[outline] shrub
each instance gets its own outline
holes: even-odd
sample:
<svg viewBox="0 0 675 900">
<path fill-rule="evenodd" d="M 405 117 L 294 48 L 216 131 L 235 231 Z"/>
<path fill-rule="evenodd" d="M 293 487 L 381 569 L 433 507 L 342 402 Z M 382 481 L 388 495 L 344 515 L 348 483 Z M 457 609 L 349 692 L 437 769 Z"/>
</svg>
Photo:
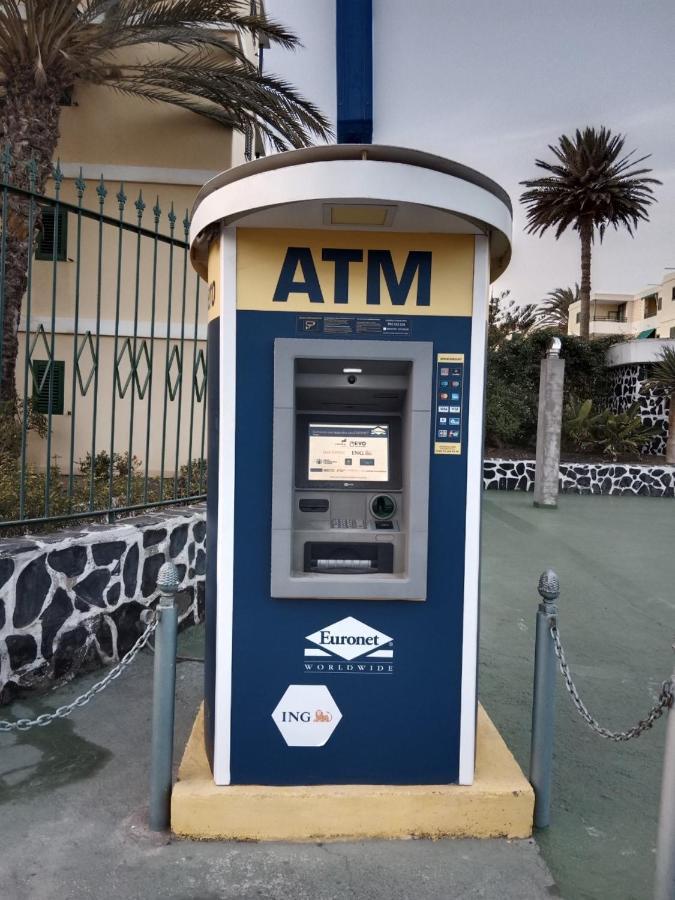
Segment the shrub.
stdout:
<svg viewBox="0 0 675 900">
<path fill-rule="evenodd" d="M 113 477 L 128 477 L 130 466 L 133 476 L 140 470 L 142 463 L 140 459 L 134 455 L 129 463 L 129 450 L 122 453 L 113 453 Z M 94 479 L 108 479 L 110 475 L 110 456 L 107 451 L 103 450 L 94 455 Z M 80 473 L 84 475 L 90 475 L 92 466 L 91 454 L 87 452 L 86 456 L 78 461 Z"/>
<path fill-rule="evenodd" d="M 510 340 L 491 341 L 488 350 L 486 413 L 486 442 L 488 446 L 514 445 L 525 448 L 533 447 L 536 441 L 540 364 L 550 343 L 551 332 L 542 331 L 526 335 L 513 334 Z M 562 355 L 566 360 L 564 402 L 568 403 L 572 397 L 588 397 L 599 407 L 606 405 L 610 390 L 609 375 L 605 362 L 605 355 L 609 346 L 616 342 L 615 338 L 586 341 L 574 336 L 562 335 Z"/>
<path fill-rule="evenodd" d="M 639 404 L 635 403 L 623 412 L 615 413 L 608 408 L 594 414 L 592 400 L 586 400 L 576 404 L 572 402 L 568 405 L 563 425 L 563 429 L 567 439 L 580 449 L 589 450 L 596 449 L 616 460 L 620 454 L 631 454 L 640 455 L 644 446 L 659 432 L 658 426 L 647 425 L 642 422 L 639 412 Z"/>
</svg>

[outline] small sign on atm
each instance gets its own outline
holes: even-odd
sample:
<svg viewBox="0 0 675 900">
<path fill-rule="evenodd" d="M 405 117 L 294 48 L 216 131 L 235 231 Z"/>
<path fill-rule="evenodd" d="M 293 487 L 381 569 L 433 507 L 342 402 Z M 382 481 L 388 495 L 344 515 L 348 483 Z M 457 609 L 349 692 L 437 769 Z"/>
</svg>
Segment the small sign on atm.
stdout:
<svg viewBox="0 0 675 900">
<path fill-rule="evenodd" d="M 436 425 L 434 439 L 434 455 L 460 455 L 462 451 L 461 408 L 461 402 L 463 394 L 464 354 L 437 353 L 436 364 L 435 415 Z M 448 385 L 447 377 L 452 377 L 452 391 L 449 398 L 446 389 Z M 454 414 L 450 422 L 452 429 L 447 428 L 447 413 Z M 449 405 L 448 400 L 452 403 L 460 402 L 460 405 Z"/>
</svg>

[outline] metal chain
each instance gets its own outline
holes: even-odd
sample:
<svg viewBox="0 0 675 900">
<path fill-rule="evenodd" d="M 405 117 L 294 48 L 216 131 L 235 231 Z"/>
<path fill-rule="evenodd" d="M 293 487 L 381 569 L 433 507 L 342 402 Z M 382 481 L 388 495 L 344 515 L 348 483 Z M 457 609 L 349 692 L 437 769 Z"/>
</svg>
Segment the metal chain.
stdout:
<svg viewBox="0 0 675 900">
<path fill-rule="evenodd" d="M 157 621 L 154 617 L 149 623 L 145 630 L 118 664 L 109 670 L 105 677 L 91 686 L 87 691 L 68 704 L 59 707 L 52 713 L 45 713 L 32 720 L 28 719 L 19 719 L 15 721 L 6 721 L 0 720 L 0 732 L 26 731 L 35 726 L 43 727 L 51 724 L 54 720 L 68 717 L 75 709 L 85 706 L 97 694 L 103 691 L 109 684 L 120 676 L 130 665 L 146 644 L 157 627 Z"/>
<path fill-rule="evenodd" d="M 625 731 L 613 732 L 601 726 L 589 712 L 582 700 L 573 681 L 561 642 L 559 631 L 555 624 L 549 629 L 554 642 L 556 656 L 558 657 L 560 671 L 564 679 L 566 687 L 576 708 L 582 717 L 595 732 L 601 736 L 615 742 L 623 742 L 639 736 L 647 730 L 673 705 L 674 697 L 674 688 L 672 679 L 663 682 L 657 703 L 650 709 L 646 717 L 640 720 L 637 725 Z"/>
</svg>

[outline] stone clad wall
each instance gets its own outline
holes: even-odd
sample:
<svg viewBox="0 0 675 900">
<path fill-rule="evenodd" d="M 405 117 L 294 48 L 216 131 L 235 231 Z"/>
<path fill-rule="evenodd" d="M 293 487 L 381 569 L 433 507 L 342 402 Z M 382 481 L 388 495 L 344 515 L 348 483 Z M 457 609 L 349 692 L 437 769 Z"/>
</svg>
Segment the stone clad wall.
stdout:
<svg viewBox="0 0 675 900">
<path fill-rule="evenodd" d="M 650 366 L 642 364 L 619 365 L 612 370 L 611 377 L 612 381 L 610 405 L 614 412 L 623 412 L 636 402 L 639 404 L 640 418 L 645 425 L 657 426 L 658 432 L 642 449 L 642 453 L 654 455 L 664 454 L 667 438 L 670 401 L 668 396 L 643 389 L 649 377 Z"/>
<path fill-rule="evenodd" d="M 561 463 L 559 470 L 559 488 L 561 493 L 633 495 L 660 497 L 675 497 L 675 466 L 656 466 L 618 463 Z M 486 459 L 484 463 L 483 484 L 485 490 L 507 490 L 534 491 L 535 460 Z"/>
<path fill-rule="evenodd" d="M 139 616 L 145 608 L 153 606 L 157 600 L 156 581 L 160 566 L 169 559 L 176 563 L 181 580 L 180 588 L 190 604 L 181 614 L 181 622 L 198 622 L 203 618 L 205 571 L 205 508 L 169 509 L 121 521 L 115 525 L 88 525 L 87 530 L 0 541 L 0 702 L 10 701 L 19 688 L 35 687 L 69 676 L 81 669 L 115 662 L 129 650 L 143 629 Z"/>
</svg>

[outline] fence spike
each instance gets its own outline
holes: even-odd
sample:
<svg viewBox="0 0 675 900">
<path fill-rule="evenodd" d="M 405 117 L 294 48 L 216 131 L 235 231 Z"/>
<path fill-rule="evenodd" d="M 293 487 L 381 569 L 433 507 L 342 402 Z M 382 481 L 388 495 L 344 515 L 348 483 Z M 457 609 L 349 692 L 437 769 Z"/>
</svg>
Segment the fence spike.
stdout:
<svg viewBox="0 0 675 900">
<path fill-rule="evenodd" d="M 58 199 L 63 179 L 63 172 L 60 165 L 60 158 L 58 158 L 56 164 L 53 168 L 52 176 L 55 184 L 55 191 L 56 199 Z"/>
<path fill-rule="evenodd" d="M 124 182 L 120 182 L 120 188 L 116 195 L 120 212 L 123 213 L 128 198 L 125 193 L 124 188 Z"/>
<path fill-rule="evenodd" d="M 161 215 L 162 211 L 160 205 L 159 199 L 159 195 L 157 195 L 156 202 L 153 208 L 153 212 L 155 223 L 155 225 L 158 225 Z"/>
<path fill-rule="evenodd" d="M 77 192 L 78 200 L 82 200 L 83 195 L 86 189 L 86 183 L 83 177 L 83 170 L 80 165 L 79 174 L 75 180 L 75 184 Z"/>
<path fill-rule="evenodd" d="M 103 174 L 101 174 L 99 182 L 97 186 L 96 191 L 101 209 L 102 209 L 106 197 L 108 193 L 108 191 L 105 185 Z"/>
<path fill-rule="evenodd" d="M 172 200 L 171 204 L 170 211 L 168 215 L 168 219 L 170 224 L 171 232 L 173 232 L 177 218 L 174 209 L 174 204 Z"/>
<path fill-rule="evenodd" d="M 140 225 L 144 210 L 146 209 L 146 204 L 143 199 L 142 189 L 139 190 L 139 194 L 138 198 L 135 202 L 135 207 L 137 211 L 139 225 Z"/>
</svg>

